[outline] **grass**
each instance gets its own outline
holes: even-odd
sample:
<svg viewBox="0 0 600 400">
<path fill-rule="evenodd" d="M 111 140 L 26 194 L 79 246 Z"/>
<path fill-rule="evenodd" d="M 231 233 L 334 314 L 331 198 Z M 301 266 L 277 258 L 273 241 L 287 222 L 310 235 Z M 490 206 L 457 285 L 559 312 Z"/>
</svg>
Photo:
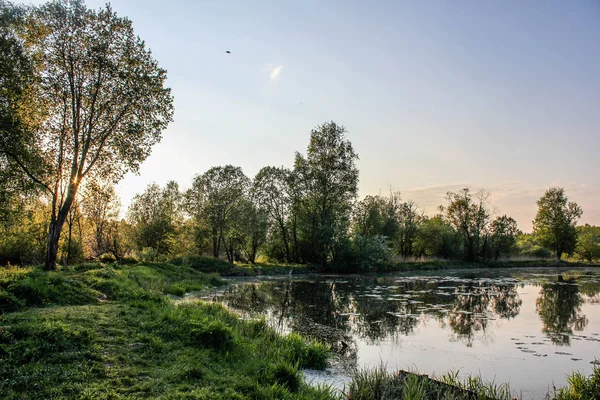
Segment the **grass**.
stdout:
<svg viewBox="0 0 600 400">
<path fill-rule="evenodd" d="M 124 266 L 114 265 L 84 264 L 50 273 L 34 268 L 0 268 L 0 286 L 3 298 L 10 299 L 1 304 L 12 304 L 0 316 L 0 399 L 76 398 L 90 399 L 331 399 L 336 397 L 328 388 L 311 388 L 302 381 L 302 368 L 325 368 L 329 354 L 328 348 L 318 343 L 305 341 L 297 335 L 280 336 L 263 321 L 244 321 L 219 305 L 199 302 L 175 304 L 167 295 L 177 295 L 203 287 L 223 283 L 217 276 L 200 272 L 188 266 L 144 263 Z"/>
<path fill-rule="evenodd" d="M 388 373 L 383 365 L 375 368 L 356 371 L 343 396 L 349 400 L 390 400 L 394 399 L 417 400 L 510 400 L 522 398 L 521 394 L 513 392 L 508 384 L 498 384 L 494 382 L 486 382 L 479 376 L 469 376 L 460 380 L 458 372 L 450 372 L 439 377 L 430 377 L 413 372 L 399 371 L 395 373 Z M 547 393 L 546 400 L 591 400 L 600 399 L 600 367 L 594 366 L 593 373 L 587 377 L 579 372 L 575 372 L 567 378 L 568 386 L 559 389 L 555 388 L 553 394 Z"/>
<path fill-rule="evenodd" d="M 596 399 L 600 398 L 600 368 L 595 365 L 592 374 L 587 377 L 579 372 L 575 372 L 567 378 L 568 384 L 566 387 L 554 390 L 554 400 L 581 400 Z"/>
<path fill-rule="evenodd" d="M 450 373 L 438 379 L 430 378 L 428 376 L 406 371 L 399 371 L 395 373 L 388 373 L 382 365 L 376 368 L 359 371 L 355 374 L 345 394 L 347 400 L 390 400 L 395 399 L 418 400 L 509 400 L 520 398 L 512 393 L 508 385 L 498 385 L 484 382 L 480 377 L 469 377 L 464 380 L 460 380 L 457 373 Z"/>
<path fill-rule="evenodd" d="M 244 263 L 230 263 L 226 261 L 206 256 L 187 256 L 185 257 L 179 257 L 171 260 L 171 264 L 179 266 L 186 266 L 198 271 L 205 272 L 217 273 L 222 276 L 249 276 L 272 275 L 282 275 L 290 273 L 299 274 L 314 272 L 316 269 L 308 265 L 292 264 Z"/>
<path fill-rule="evenodd" d="M 372 272 L 382 273 L 389 272 L 425 271 L 432 270 L 463 269 L 492 268 L 527 268 L 538 267 L 542 268 L 547 267 L 600 267 L 599 263 L 585 263 L 566 261 L 557 261 L 554 259 L 542 259 L 538 260 L 512 260 L 493 261 L 493 260 L 474 262 L 458 261 L 453 260 L 449 261 L 443 261 L 437 260 L 433 261 L 411 262 L 397 262 L 380 264 L 374 267 Z"/>
</svg>

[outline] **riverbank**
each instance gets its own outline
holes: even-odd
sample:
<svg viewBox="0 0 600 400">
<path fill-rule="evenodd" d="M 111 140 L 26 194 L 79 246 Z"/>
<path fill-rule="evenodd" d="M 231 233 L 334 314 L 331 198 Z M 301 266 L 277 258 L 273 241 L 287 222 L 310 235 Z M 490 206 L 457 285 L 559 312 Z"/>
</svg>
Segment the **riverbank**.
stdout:
<svg viewBox="0 0 600 400">
<path fill-rule="evenodd" d="M 0 399 L 70 398 L 95 399 L 148 398 L 189 399 L 257 398 L 266 399 L 331 399 L 335 397 L 327 390 L 305 385 L 301 377 L 303 368 L 325 368 L 329 350 L 321 344 L 305 341 L 297 335 L 279 336 L 262 321 L 244 321 L 218 304 L 199 303 L 176 305 L 168 297 L 224 283 L 217 275 L 205 274 L 185 266 L 140 263 L 136 265 L 115 265 L 85 264 L 50 273 L 36 268 L 0 268 Z"/>
<path fill-rule="evenodd" d="M 387 373 L 383 369 L 357 372 L 343 393 L 330 388 L 309 386 L 302 379 L 302 369 L 324 369 L 327 365 L 330 350 L 317 342 L 307 342 L 297 335 L 281 336 L 267 326 L 264 320 L 246 321 L 219 305 L 201 302 L 175 302 L 182 294 L 224 284 L 217 274 L 207 274 L 187 266 L 162 263 L 144 263 L 125 265 L 89 263 L 49 272 L 33 267 L 0 267 L 0 399 L 68 398 L 99 399 L 160 398 L 165 399 L 343 399 L 449 398 L 458 399 L 485 398 L 507 399 L 514 395 L 508 386 L 489 384 L 474 376 L 460 382 L 456 375 L 448 374 L 437 379 L 408 372 Z M 600 395 L 600 370 L 596 369 L 591 377 L 573 374 L 569 381 L 570 385 L 548 397 L 563 400 L 590 398 Z"/>
<path fill-rule="evenodd" d="M 222 260 L 204 256 L 195 256 L 175 259 L 171 261 L 174 265 L 183 265 L 205 273 L 216 273 L 222 276 L 262 276 L 317 273 L 333 273 L 370 274 L 417 271 L 427 271 L 463 269 L 487 269 L 510 268 L 575 268 L 588 267 L 592 268 L 600 267 L 599 263 L 586 263 L 566 261 L 557 261 L 553 259 L 529 260 L 520 260 L 484 261 L 476 262 L 437 260 L 431 261 L 399 262 L 378 264 L 364 270 L 345 270 L 341 268 L 322 268 L 315 265 L 297 264 L 261 263 L 247 264 L 235 264 Z"/>
</svg>

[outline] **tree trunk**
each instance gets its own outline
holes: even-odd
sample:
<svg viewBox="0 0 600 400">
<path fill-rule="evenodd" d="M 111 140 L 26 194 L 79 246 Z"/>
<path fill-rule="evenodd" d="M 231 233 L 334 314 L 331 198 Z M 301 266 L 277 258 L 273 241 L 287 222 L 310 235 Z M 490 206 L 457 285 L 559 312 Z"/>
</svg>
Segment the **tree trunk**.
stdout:
<svg viewBox="0 0 600 400">
<path fill-rule="evenodd" d="M 556 255 L 557 261 L 560 261 L 562 252 L 560 249 L 557 249 L 556 251 Z"/>
<path fill-rule="evenodd" d="M 49 227 L 48 240 L 45 268 L 47 270 L 55 270 L 57 266 L 56 263 L 58 251 L 60 236 L 63 226 L 67 218 L 70 209 L 77 193 L 77 186 L 73 184 L 70 184 L 68 189 L 67 196 L 57 215 L 53 213 Z M 56 197 L 53 201 L 56 202 Z"/>
<path fill-rule="evenodd" d="M 45 268 L 47 270 L 56 270 L 56 262 L 58 251 L 59 240 L 62 227 L 62 222 L 60 225 L 54 217 L 50 224 L 48 236 L 47 249 Z"/>
</svg>

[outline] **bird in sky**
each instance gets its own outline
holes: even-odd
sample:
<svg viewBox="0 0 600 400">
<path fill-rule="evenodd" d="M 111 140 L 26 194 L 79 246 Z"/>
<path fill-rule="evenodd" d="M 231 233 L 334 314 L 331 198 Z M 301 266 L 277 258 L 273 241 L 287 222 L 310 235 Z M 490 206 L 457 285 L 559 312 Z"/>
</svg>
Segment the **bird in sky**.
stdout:
<svg viewBox="0 0 600 400">
<path fill-rule="evenodd" d="M 231 51 L 227 50 L 226 53 L 227 54 L 231 54 Z"/>
</svg>

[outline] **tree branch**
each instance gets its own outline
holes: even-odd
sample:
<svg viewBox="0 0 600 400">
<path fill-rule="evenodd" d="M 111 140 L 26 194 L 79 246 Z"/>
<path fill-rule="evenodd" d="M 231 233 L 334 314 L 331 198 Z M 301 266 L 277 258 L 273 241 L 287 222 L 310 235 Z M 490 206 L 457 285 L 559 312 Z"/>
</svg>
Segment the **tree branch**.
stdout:
<svg viewBox="0 0 600 400">
<path fill-rule="evenodd" d="M 19 159 L 16 155 L 11 152 L 4 150 L 3 151 L 3 152 L 12 158 L 32 181 L 41 186 L 54 196 L 55 192 L 46 184 L 39 179 L 34 176 L 29 170 Z"/>
</svg>

